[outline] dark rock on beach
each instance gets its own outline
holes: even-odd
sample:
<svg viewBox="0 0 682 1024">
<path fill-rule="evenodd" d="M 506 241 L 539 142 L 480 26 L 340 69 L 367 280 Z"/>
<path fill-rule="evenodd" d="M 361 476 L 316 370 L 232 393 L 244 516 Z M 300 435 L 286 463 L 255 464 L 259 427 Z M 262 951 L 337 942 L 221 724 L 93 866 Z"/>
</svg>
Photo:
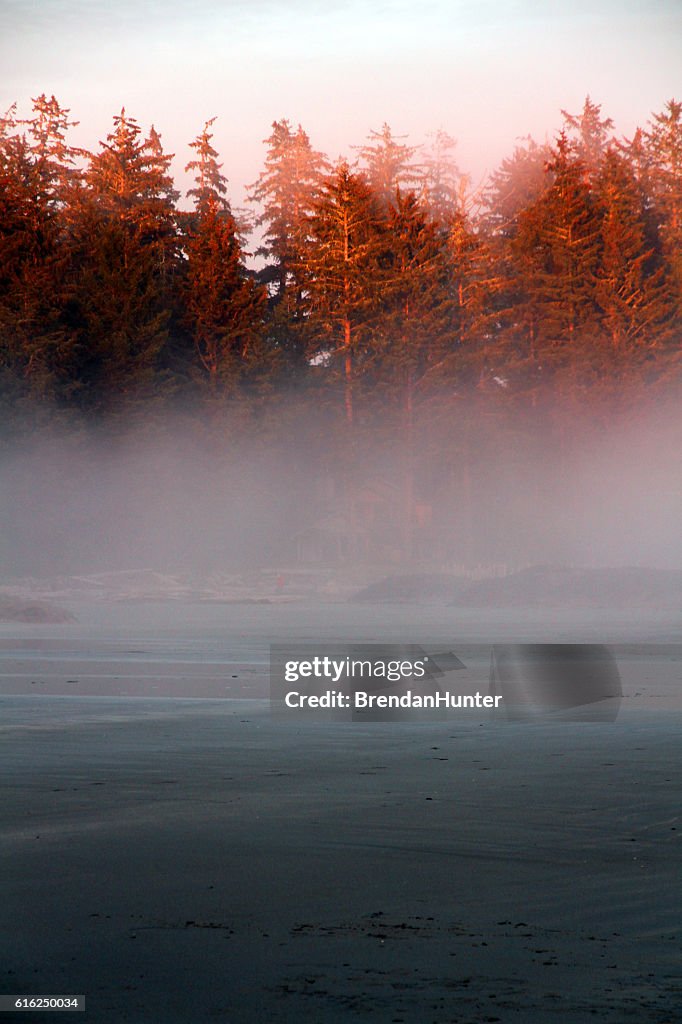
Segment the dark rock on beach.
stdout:
<svg viewBox="0 0 682 1024">
<path fill-rule="evenodd" d="M 65 609 L 49 602 L 41 601 L 27 600 L 6 595 L 0 595 L 0 622 L 17 622 L 24 623 L 53 624 L 72 623 L 77 621 L 74 615 Z"/>
</svg>

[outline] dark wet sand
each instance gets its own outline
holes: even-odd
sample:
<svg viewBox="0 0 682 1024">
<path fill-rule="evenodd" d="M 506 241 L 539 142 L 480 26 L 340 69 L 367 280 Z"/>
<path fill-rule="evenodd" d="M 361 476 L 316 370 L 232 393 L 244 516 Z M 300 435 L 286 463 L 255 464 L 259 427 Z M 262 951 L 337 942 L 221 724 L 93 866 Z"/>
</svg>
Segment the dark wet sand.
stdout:
<svg viewBox="0 0 682 1024">
<path fill-rule="evenodd" d="M 682 814 L 682 713 L 626 704 L 616 724 L 511 724 L 473 715 L 430 724 L 285 723 L 272 719 L 262 702 L 27 696 L 0 697 L 2 845 L 1 992 L 86 993 L 86 1019 L 94 1024 L 193 1024 L 197 1022 L 369 1022 L 397 1024 L 521 1022 L 672 1024 L 682 1019 Z M 54 1014 L 31 1013 L 27 1020 L 55 1020 Z"/>
</svg>

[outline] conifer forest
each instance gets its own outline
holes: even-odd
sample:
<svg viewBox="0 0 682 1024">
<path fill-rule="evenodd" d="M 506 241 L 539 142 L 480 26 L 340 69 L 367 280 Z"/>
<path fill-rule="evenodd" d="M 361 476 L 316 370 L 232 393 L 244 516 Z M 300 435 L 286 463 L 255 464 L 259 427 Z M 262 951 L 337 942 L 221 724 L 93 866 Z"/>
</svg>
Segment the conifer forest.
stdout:
<svg viewBox="0 0 682 1024">
<path fill-rule="evenodd" d="M 345 523 L 330 540 L 332 557 L 407 560 L 481 557 L 476 536 L 488 532 L 480 468 L 493 453 L 497 467 L 517 480 L 540 463 L 558 478 L 574 456 L 606 431 L 616 432 L 679 395 L 682 294 L 682 103 L 671 99 L 628 139 L 617 135 L 612 121 L 589 96 L 579 112 L 560 111 L 546 143 L 524 138 L 484 182 L 473 182 L 457 164 L 456 141 L 441 129 L 419 146 L 383 124 L 336 161 L 316 149 L 304 128 L 288 120 L 274 121 L 264 142 L 262 167 L 243 209 L 230 200 L 230 154 L 215 150 L 215 119 L 205 122 L 182 155 L 165 152 L 162 134 L 123 108 L 102 130 L 103 140 L 90 152 L 69 143 L 75 114 L 43 93 L 22 118 L 16 105 L 0 119 L 0 446 L 52 428 L 86 439 L 92 431 L 145 432 L 186 439 L 210 456 L 265 452 L 315 482 L 297 513 L 306 528 L 335 512 Z M 456 517 L 455 538 L 439 548 L 439 516 Z M 188 187 L 182 192 L 170 173 L 172 160 L 184 168 Z"/>
</svg>

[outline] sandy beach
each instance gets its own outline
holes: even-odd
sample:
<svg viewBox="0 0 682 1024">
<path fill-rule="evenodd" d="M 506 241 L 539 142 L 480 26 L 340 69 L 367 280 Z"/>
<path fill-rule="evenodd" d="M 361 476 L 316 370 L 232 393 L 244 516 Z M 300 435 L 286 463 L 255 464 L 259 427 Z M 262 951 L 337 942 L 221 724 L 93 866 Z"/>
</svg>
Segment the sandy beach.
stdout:
<svg viewBox="0 0 682 1024">
<path fill-rule="evenodd" d="M 230 635 L 218 629 L 218 619 L 186 620 L 184 632 L 159 608 L 154 622 L 120 609 L 118 625 L 93 618 L 81 626 L 2 626 L 2 951 L 3 993 L 85 993 L 87 1018 L 98 1024 L 189 1024 L 193 1022 L 375 1021 L 379 1024 L 583 1021 L 673 1023 L 682 1013 L 680 878 L 682 719 L 677 652 L 619 655 L 625 698 L 616 723 L 512 723 L 474 711 L 427 723 L 288 723 L 272 717 L 265 696 L 264 642 L 279 635 L 323 633 L 322 613 L 313 609 L 232 609 Z M 411 617 L 415 640 L 444 640 L 449 609 L 378 611 L 366 632 L 403 633 Z M 519 633 L 519 622 L 472 619 L 459 625 L 468 640 Z M 330 632 L 357 630 L 363 613 L 341 607 L 326 612 Z M 563 636 L 594 636 L 599 623 L 564 621 Z M 633 641 L 633 624 L 600 623 L 614 641 Z M 662 640 L 664 628 L 641 622 L 636 640 Z M 204 699 L 190 698 L 183 680 L 198 679 Z M 558 622 L 535 622 L 536 636 L 557 630 Z M 216 700 L 216 679 L 231 692 Z M 31 1013 L 31 1020 L 53 1020 L 52 1014 Z"/>
</svg>

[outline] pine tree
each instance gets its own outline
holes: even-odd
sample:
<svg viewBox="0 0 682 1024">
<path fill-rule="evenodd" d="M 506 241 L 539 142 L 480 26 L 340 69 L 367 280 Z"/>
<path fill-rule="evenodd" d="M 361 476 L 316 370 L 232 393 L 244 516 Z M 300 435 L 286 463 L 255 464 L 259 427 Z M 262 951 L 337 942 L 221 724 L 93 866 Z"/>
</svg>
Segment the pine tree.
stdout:
<svg viewBox="0 0 682 1024">
<path fill-rule="evenodd" d="M 76 370 L 80 401 L 85 407 L 111 411 L 123 402 L 150 396 L 155 384 L 163 392 L 160 373 L 171 308 L 171 290 L 177 251 L 175 201 L 177 194 L 168 170 L 171 157 L 163 153 L 160 138 L 153 128 L 144 141 L 138 124 L 123 111 L 114 118 L 114 127 L 99 152 L 92 155 L 84 175 L 85 185 L 69 247 L 69 323 L 77 341 L 78 359 Z"/>
<path fill-rule="evenodd" d="M 27 127 L 30 140 L 29 149 L 42 193 L 51 208 L 63 207 L 69 202 L 73 189 L 79 185 L 80 174 L 75 164 L 75 158 L 88 155 L 83 150 L 69 145 L 66 138 L 69 129 L 79 124 L 69 119 L 70 110 L 62 107 L 53 95 L 48 99 L 44 93 L 33 100 L 33 117 L 20 123 Z"/>
<path fill-rule="evenodd" d="M 77 359 L 74 369 L 77 405 L 89 411 L 115 414 L 133 402 L 149 400 L 160 388 L 159 370 L 161 354 L 167 341 L 169 312 L 167 292 L 160 286 L 158 262 L 153 248 L 133 243 L 126 223 L 86 206 L 82 211 L 71 245 L 70 298 L 67 311 L 69 323 L 75 339 Z"/>
<path fill-rule="evenodd" d="M 382 281 L 385 273 L 386 238 L 379 203 L 363 174 L 352 172 L 346 161 L 340 161 L 324 183 L 309 224 L 312 242 L 306 289 L 310 297 L 310 318 L 316 356 L 313 360 L 324 383 L 332 386 L 342 383 L 344 421 L 334 452 L 345 503 L 350 557 L 356 557 L 361 550 L 363 533 L 357 504 L 362 466 L 358 456 L 362 421 L 359 415 L 362 386 L 375 366 L 380 339 Z"/>
<path fill-rule="evenodd" d="M 345 419 L 351 428 L 354 422 L 354 389 L 357 376 L 373 356 L 371 327 L 376 318 L 380 289 L 381 223 L 376 199 L 364 176 L 351 172 L 347 162 L 341 161 L 324 183 L 310 222 L 312 245 L 305 286 L 311 297 L 311 317 L 317 336 L 317 345 L 320 356 L 333 369 L 341 362 L 343 368 Z"/>
<path fill-rule="evenodd" d="M 267 298 L 264 288 L 247 275 L 233 217 L 214 203 L 208 202 L 187 237 L 184 246 L 187 264 L 184 286 L 184 304 L 186 320 L 193 338 L 199 363 L 207 375 L 210 393 L 215 396 L 219 390 L 229 391 L 267 371 L 262 344 L 263 323 Z"/>
<path fill-rule="evenodd" d="M 185 323 L 190 332 L 199 364 L 207 378 L 210 393 L 214 398 L 220 391 L 232 391 L 269 369 L 262 345 L 266 292 L 246 271 L 235 222 L 226 199 L 227 178 L 222 174 L 209 130 L 215 118 L 205 124 L 203 131 L 190 145 L 197 157 L 188 163 L 186 171 L 195 171 L 195 184 L 188 194 L 194 198 L 194 214 L 186 217 L 183 243 L 185 269 L 181 291 Z"/>
<path fill-rule="evenodd" d="M 652 193 L 665 254 L 670 267 L 677 294 L 678 316 L 682 315 L 682 102 L 671 99 L 666 104 L 662 112 L 654 115 L 645 134 L 646 143 L 652 166 L 651 175 Z"/>
<path fill-rule="evenodd" d="M 379 131 L 371 130 L 367 144 L 357 147 L 361 164 L 371 190 L 386 213 L 395 203 L 397 190 L 408 191 L 419 186 L 420 182 L 419 171 L 414 162 L 415 148 L 398 141 L 406 136 L 394 136 L 389 125 L 385 122 Z"/>
<path fill-rule="evenodd" d="M 308 305 L 305 283 L 309 273 L 308 266 L 310 250 L 309 222 L 328 164 L 323 154 L 313 149 L 308 136 L 300 125 L 294 130 L 288 120 L 273 122 L 271 136 L 265 141 L 268 148 L 264 170 L 250 189 L 249 200 L 260 204 L 262 211 L 256 220 L 256 227 L 264 228 L 263 240 L 255 254 L 268 260 L 258 279 L 268 286 L 270 297 L 269 331 L 273 346 L 281 352 L 292 375 L 299 377 L 306 372 L 310 344 L 308 328 Z"/>
<path fill-rule="evenodd" d="M 657 200 L 665 218 L 664 228 L 671 240 L 677 242 L 682 232 L 682 103 L 672 99 L 666 103 L 663 113 L 654 115 L 645 136 L 656 175 L 654 186 Z"/>
<path fill-rule="evenodd" d="M 609 376 L 620 378 L 640 372 L 644 360 L 650 360 L 658 350 L 664 350 L 673 325 L 674 302 L 660 254 L 660 243 L 648 224 L 644 198 L 627 160 L 612 149 L 607 154 L 595 184 L 596 200 L 600 208 L 601 224 L 601 241 L 599 262 L 596 274 L 596 299 L 600 309 L 603 328 L 610 342 L 613 358 Z"/>
<path fill-rule="evenodd" d="M 223 164 L 218 162 L 218 154 L 212 144 L 213 134 L 208 131 L 218 118 L 214 117 L 206 122 L 203 131 L 189 144 L 197 156 L 185 166 L 185 172 L 194 172 L 195 186 L 188 190 L 188 196 L 193 197 L 197 214 L 215 205 L 229 213 L 229 204 L 226 199 L 227 187 L 227 178 L 222 173 Z"/>
<path fill-rule="evenodd" d="M 382 348 L 377 351 L 377 369 L 383 380 L 390 379 L 395 373 L 398 379 L 419 379 L 429 366 L 440 360 L 451 336 L 453 304 L 450 289 L 450 269 L 448 255 L 440 226 L 428 213 L 424 204 L 413 191 L 403 194 L 399 188 L 383 231 L 381 250 L 380 296 Z"/>
<path fill-rule="evenodd" d="M 482 224 L 487 236 L 508 239 L 514 238 L 518 230 L 518 219 L 520 214 L 533 203 L 537 201 L 551 183 L 548 167 L 552 159 L 552 151 L 548 145 L 539 145 L 529 135 L 521 145 L 516 145 L 512 156 L 504 159 L 501 165 L 491 176 L 483 198 Z"/>
<path fill-rule="evenodd" d="M 52 167 L 49 174 L 45 154 L 39 152 L 22 130 L 27 123 L 16 118 L 16 106 L 12 106 L 0 123 L 0 363 L 19 391 L 42 397 L 60 397 L 68 361 L 69 339 L 60 318 L 62 295 L 60 247 L 60 226 L 57 206 L 56 173 Z"/>
<path fill-rule="evenodd" d="M 177 223 L 175 205 L 179 197 L 179 191 L 175 188 L 170 170 L 173 154 L 165 154 L 160 137 L 153 124 L 148 135 L 143 144 L 144 172 L 144 188 L 139 213 L 139 222 L 142 240 L 147 244 L 153 244 L 157 250 L 161 272 L 164 277 L 172 273 L 174 259 L 176 255 Z"/>
<path fill-rule="evenodd" d="M 627 164 L 631 175 L 642 197 L 643 206 L 647 213 L 653 210 L 654 198 L 654 186 L 653 182 L 654 162 L 648 147 L 646 137 L 642 128 L 637 127 L 631 139 L 617 140 L 609 150 L 613 149 L 623 157 Z"/>
<path fill-rule="evenodd" d="M 534 208 L 553 183 L 552 152 L 549 146 L 537 144 L 529 135 L 500 166 L 493 174 L 484 195 L 480 221 L 480 239 L 485 251 L 484 263 L 487 274 L 486 303 L 495 361 L 500 376 L 535 405 L 541 372 L 538 356 L 538 337 L 540 318 L 539 297 L 535 292 L 535 246 L 517 244 L 520 227 L 527 231 L 528 225 L 524 221 L 525 211 Z"/>
<path fill-rule="evenodd" d="M 400 416 L 392 434 L 402 468 L 402 555 L 409 562 L 415 553 L 415 525 L 416 491 L 418 487 L 415 438 L 421 393 L 441 375 L 452 349 L 452 303 L 448 254 L 443 243 L 441 227 L 429 214 L 414 192 L 403 195 L 398 187 L 386 224 L 381 259 L 381 295 L 380 316 L 374 360 L 369 375 L 373 381 L 372 400 L 378 413 L 373 432 L 374 442 L 386 422 L 393 424 L 392 407 L 397 401 Z"/>
<path fill-rule="evenodd" d="M 174 204 L 180 194 L 175 190 L 169 171 L 172 155 L 164 154 L 159 135 L 152 126 L 149 136 L 145 140 L 140 139 L 141 131 L 135 120 L 127 115 L 123 107 L 120 114 L 114 117 L 114 129 L 107 137 L 100 152 L 92 156 L 85 176 L 90 195 L 97 208 L 103 215 L 113 217 L 127 225 L 131 234 L 143 243 L 156 245 L 159 261 L 164 259 L 164 252 L 174 235 Z"/>
<path fill-rule="evenodd" d="M 460 170 L 454 158 L 453 152 L 457 141 L 441 129 L 431 135 L 431 143 L 424 155 L 421 170 L 421 190 L 425 197 L 430 214 L 437 223 L 443 225 L 451 221 L 455 214 L 461 210 L 463 193 L 468 184 L 468 179 Z"/>
<path fill-rule="evenodd" d="M 484 323 L 484 309 L 491 304 L 492 297 L 499 284 L 491 273 L 492 267 L 485 239 L 476 233 L 464 211 L 456 213 L 449 221 L 445 242 L 445 247 L 448 261 L 453 299 L 453 335 L 460 350 L 488 331 Z"/>
<path fill-rule="evenodd" d="M 275 299 L 281 301 L 288 290 L 298 294 L 308 247 L 308 223 L 327 165 L 325 156 L 313 149 L 308 136 L 300 125 L 294 132 L 288 120 L 273 123 L 271 136 L 265 141 L 268 146 L 265 169 L 251 188 L 249 197 L 251 201 L 262 205 L 262 212 L 256 220 L 256 226 L 265 228 L 263 243 L 256 254 L 271 261 L 267 273 L 262 276 L 272 288 Z"/>
<path fill-rule="evenodd" d="M 572 154 L 566 136 L 561 134 L 554 158 L 549 166 L 554 180 L 546 192 L 520 215 L 518 233 L 512 244 L 512 254 L 521 270 L 522 288 L 533 311 L 533 321 L 537 331 L 535 348 L 545 375 L 559 373 L 570 380 L 570 389 L 575 390 L 580 370 L 589 366 L 589 347 L 594 343 L 596 320 L 594 285 L 599 243 L 599 223 L 590 187 L 586 179 L 585 164 Z"/>
<path fill-rule="evenodd" d="M 609 118 L 601 119 L 601 105 L 593 103 L 588 94 L 580 114 L 572 115 L 562 109 L 564 124 L 564 135 L 568 139 L 571 153 L 581 161 L 586 182 L 592 179 L 598 172 L 609 145 L 613 141 L 610 134 L 614 122 Z"/>
</svg>

